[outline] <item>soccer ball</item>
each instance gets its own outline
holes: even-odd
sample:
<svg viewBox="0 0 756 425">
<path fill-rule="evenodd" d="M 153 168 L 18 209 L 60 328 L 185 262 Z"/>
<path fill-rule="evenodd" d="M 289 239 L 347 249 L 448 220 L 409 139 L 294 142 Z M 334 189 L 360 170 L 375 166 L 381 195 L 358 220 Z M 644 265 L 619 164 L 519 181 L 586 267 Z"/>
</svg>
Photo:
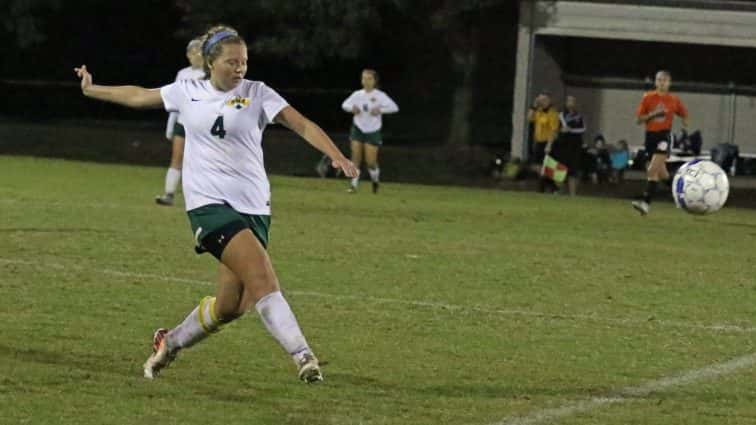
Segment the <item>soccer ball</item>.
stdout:
<svg viewBox="0 0 756 425">
<path fill-rule="evenodd" d="M 672 194 L 677 207 L 694 214 L 710 214 L 720 209 L 726 202 L 729 191 L 729 183 L 726 173 L 714 162 L 706 160 L 692 160 L 680 167 L 674 177 L 672 187 Z"/>
</svg>

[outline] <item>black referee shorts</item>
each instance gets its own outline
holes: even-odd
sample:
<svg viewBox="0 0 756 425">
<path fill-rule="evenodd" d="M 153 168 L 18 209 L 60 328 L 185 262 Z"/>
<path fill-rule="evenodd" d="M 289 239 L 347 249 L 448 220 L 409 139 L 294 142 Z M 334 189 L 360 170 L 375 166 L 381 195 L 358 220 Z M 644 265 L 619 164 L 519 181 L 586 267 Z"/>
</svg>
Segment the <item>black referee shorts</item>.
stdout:
<svg viewBox="0 0 756 425">
<path fill-rule="evenodd" d="M 645 151 L 649 159 L 650 159 L 653 154 L 662 154 L 669 155 L 671 151 L 672 139 L 670 130 L 664 130 L 662 131 L 647 131 L 645 134 Z"/>
</svg>

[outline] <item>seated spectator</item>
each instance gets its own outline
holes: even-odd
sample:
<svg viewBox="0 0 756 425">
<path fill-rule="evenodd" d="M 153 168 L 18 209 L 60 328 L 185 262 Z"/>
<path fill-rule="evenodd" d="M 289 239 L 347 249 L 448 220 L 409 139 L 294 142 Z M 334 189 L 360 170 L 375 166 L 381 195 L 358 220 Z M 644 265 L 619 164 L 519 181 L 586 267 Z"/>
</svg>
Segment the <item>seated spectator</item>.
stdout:
<svg viewBox="0 0 756 425">
<path fill-rule="evenodd" d="M 618 141 L 618 146 L 611 150 L 610 153 L 611 168 L 610 183 L 621 183 L 624 179 L 624 171 L 629 167 L 630 153 L 627 141 L 625 139 Z"/>
<path fill-rule="evenodd" d="M 597 142 L 597 176 L 599 182 L 608 182 L 610 177 L 612 168 L 611 166 L 610 149 L 610 145 L 607 144 L 603 138 L 602 138 L 600 142 Z"/>
<path fill-rule="evenodd" d="M 607 181 L 611 171 L 611 161 L 607 144 L 603 135 L 599 133 L 594 137 L 592 145 L 584 146 L 582 155 L 583 173 L 583 178 L 591 180 L 594 184 Z"/>
</svg>

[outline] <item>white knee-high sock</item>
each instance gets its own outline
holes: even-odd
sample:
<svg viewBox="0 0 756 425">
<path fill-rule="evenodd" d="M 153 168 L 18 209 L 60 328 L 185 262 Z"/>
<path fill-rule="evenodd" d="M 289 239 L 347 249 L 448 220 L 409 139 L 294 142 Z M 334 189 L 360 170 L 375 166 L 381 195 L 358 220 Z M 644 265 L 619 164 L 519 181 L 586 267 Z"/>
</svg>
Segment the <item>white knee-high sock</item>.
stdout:
<svg viewBox="0 0 756 425">
<path fill-rule="evenodd" d="M 169 168 L 166 174 L 165 181 L 165 194 L 173 195 L 176 191 L 181 177 L 181 169 Z"/>
<path fill-rule="evenodd" d="M 376 168 L 368 168 L 368 171 L 372 181 L 375 182 L 379 182 L 380 172 L 380 168 L 378 167 L 374 167 Z"/>
<path fill-rule="evenodd" d="M 258 301 L 255 307 L 270 334 L 276 339 L 286 352 L 293 356 L 311 351 L 302 333 L 295 317 L 288 303 L 284 298 L 280 291 L 275 291 L 265 296 Z"/>
<path fill-rule="evenodd" d="M 183 322 L 171 330 L 166 337 L 166 341 L 170 349 L 187 348 L 206 338 L 209 334 L 218 331 L 220 327 L 220 323 L 214 310 L 216 301 L 216 297 L 206 297 L 201 300 L 199 305 L 185 318 Z"/>
<path fill-rule="evenodd" d="M 359 182 L 359 176 L 351 179 L 351 186 L 355 188 L 358 186 Z"/>
</svg>

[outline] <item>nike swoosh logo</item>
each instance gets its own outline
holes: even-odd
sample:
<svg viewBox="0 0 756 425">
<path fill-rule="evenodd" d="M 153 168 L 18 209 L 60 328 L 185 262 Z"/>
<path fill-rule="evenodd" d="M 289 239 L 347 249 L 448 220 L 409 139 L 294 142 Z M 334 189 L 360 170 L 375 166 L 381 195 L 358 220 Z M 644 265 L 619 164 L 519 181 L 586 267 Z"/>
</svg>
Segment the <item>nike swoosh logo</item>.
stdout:
<svg viewBox="0 0 756 425">
<path fill-rule="evenodd" d="M 200 99 L 191 98 L 191 101 L 194 102 L 200 101 Z"/>
</svg>

